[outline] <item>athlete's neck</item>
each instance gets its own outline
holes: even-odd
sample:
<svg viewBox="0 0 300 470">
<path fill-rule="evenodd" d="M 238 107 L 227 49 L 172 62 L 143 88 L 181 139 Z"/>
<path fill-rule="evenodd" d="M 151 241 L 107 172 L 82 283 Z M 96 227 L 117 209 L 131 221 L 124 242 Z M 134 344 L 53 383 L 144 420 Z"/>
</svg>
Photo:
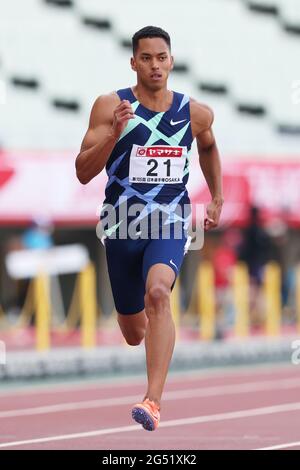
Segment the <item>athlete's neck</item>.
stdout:
<svg viewBox="0 0 300 470">
<path fill-rule="evenodd" d="M 167 89 L 168 88 L 164 88 L 157 90 L 150 90 L 145 88 L 141 83 L 132 87 L 132 90 L 135 96 L 140 103 L 147 108 L 156 112 L 165 112 L 171 107 L 173 99 L 173 92 Z"/>
</svg>

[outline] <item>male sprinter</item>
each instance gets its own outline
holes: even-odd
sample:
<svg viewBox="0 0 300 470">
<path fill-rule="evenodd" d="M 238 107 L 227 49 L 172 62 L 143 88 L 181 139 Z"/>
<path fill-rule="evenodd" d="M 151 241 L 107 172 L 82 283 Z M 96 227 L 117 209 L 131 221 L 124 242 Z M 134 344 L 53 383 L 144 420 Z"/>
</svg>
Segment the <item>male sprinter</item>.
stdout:
<svg viewBox="0 0 300 470">
<path fill-rule="evenodd" d="M 108 178 L 103 209 L 105 213 L 108 206 L 113 207 L 115 215 L 105 229 L 105 245 L 109 274 L 120 327 L 128 345 L 137 345 L 145 338 L 148 387 L 143 401 L 132 408 L 132 418 L 150 432 L 157 428 L 160 418 L 160 402 L 175 342 L 175 330 L 170 308 L 170 293 L 181 265 L 187 243 L 186 224 L 188 217 L 183 213 L 178 215 L 177 209 L 190 204 L 186 188 L 192 140 L 196 137 L 200 158 L 200 166 L 206 179 L 212 199 L 206 210 L 207 214 L 203 225 L 206 230 L 218 225 L 223 202 L 220 159 L 212 130 L 213 114 L 210 109 L 185 95 L 168 89 L 167 80 L 173 65 L 169 34 L 160 28 L 148 26 L 135 33 L 132 39 L 133 49 L 131 68 L 137 73 L 137 85 L 97 98 L 92 108 L 89 127 L 76 160 L 77 177 L 82 184 L 86 184 L 106 167 Z M 129 220 L 137 222 L 135 236 L 121 236 L 121 231 L 130 227 Z M 143 207 L 135 218 L 130 211 L 136 203 Z M 171 228 L 169 237 L 161 236 L 165 227 Z M 146 228 L 144 222 L 154 215 L 156 216 Z M 182 231 L 180 238 L 174 231 L 179 227 Z"/>
</svg>

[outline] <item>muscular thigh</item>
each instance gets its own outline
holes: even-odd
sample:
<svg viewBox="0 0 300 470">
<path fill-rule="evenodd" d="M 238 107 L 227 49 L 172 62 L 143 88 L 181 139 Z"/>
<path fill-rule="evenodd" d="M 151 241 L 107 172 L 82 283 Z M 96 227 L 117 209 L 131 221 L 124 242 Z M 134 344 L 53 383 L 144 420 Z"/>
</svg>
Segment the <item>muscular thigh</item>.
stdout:
<svg viewBox="0 0 300 470">
<path fill-rule="evenodd" d="M 125 240 L 107 238 L 105 241 L 106 256 L 110 281 L 116 309 L 119 314 L 128 316 L 136 314 L 140 312 L 144 309 L 144 301 L 145 287 L 142 273 L 143 251 L 143 245 L 136 240 L 127 239 Z"/>
</svg>

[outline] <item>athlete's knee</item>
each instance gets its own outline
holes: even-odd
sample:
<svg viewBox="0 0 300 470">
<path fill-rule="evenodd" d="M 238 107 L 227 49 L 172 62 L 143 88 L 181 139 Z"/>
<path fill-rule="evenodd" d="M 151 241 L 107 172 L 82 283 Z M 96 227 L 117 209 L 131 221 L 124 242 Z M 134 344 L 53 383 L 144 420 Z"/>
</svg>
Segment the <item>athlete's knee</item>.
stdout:
<svg viewBox="0 0 300 470">
<path fill-rule="evenodd" d="M 118 322 L 123 335 L 128 345 L 132 346 L 136 346 L 140 344 L 145 336 L 146 326 L 128 325 L 124 325 L 122 321 L 118 317 Z"/>
<path fill-rule="evenodd" d="M 159 305 L 169 301 L 169 299 L 171 291 L 169 287 L 163 282 L 157 282 L 157 281 L 151 285 L 147 290 L 146 294 L 151 305 L 155 307 Z"/>
<path fill-rule="evenodd" d="M 124 334 L 124 337 L 128 345 L 133 346 L 137 346 L 141 343 L 144 338 L 145 334 L 145 332 L 138 332 L 136 333 Z"/>
</svg>

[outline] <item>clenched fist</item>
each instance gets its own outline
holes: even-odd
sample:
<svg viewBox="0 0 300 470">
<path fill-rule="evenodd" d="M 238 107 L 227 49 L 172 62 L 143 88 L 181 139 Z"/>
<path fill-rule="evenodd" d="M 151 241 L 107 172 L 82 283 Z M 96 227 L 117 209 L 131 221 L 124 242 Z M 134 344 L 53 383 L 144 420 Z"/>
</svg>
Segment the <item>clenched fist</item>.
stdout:
<svg viewBox="0 0 300 470">
<path fill-rule="evenodd" d="M 122 100 L 120 104 L 115 108 L 113 116 L 113 120 L 112 131 L 115 136 L 118 137 L 121 135 L 127 124 L 129 120 L 130 119 L 134 119 L 135 117 L 130 102 L 127 100 Z"/>
</svg>

